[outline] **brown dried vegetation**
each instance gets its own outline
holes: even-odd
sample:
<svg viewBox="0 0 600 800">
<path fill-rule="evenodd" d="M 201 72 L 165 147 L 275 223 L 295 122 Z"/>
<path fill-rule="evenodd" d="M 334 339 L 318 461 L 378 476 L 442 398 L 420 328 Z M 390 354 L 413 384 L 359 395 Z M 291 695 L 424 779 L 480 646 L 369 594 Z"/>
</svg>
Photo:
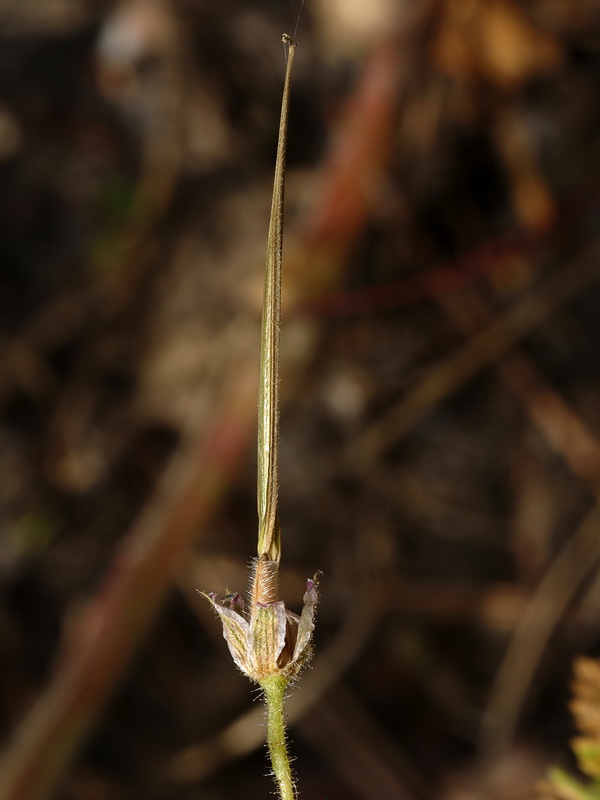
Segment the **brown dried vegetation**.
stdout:
<svg viewBox="0 0 600 800">
<path fill-rule="evenodd" d="M 281 489 L 283 539 L 282 598 L 301 597 L 306 576 L 323 569 L 315 659 L 288 705 L 302 796 L 331 800 L 523 798 L 549 762 L 569 762 L 568 682 L 573 654 L 598 655 L 600 443 L 598 164 L 600 160 L 600 2 L 594 0 L 430 0 L 419 3 L 307 1 L 300 27 L 288 167 Z M 259 797 L 270 790 L 263 766 L 261 715 L 226 653 L 220 630 L 196 590 L 240 587 L 256 536 L 254 454 L 260 290 L 283 68 L 281 33 L 295 24 L 291 7 L 260 2 L 5 0 L 0 9 L 0 526 L 0 716 L 4 745 L 0 800 L 182 800 Z"/>
</svg>

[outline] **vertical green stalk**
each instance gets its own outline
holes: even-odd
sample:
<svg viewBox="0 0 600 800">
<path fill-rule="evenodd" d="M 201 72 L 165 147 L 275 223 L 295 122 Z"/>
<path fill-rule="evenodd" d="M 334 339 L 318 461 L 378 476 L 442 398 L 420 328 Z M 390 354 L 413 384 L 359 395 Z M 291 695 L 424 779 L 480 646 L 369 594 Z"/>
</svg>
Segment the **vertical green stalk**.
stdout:
<svg viewBox="0 0 600 800">
<path fill-rule="evenodd" d="M 281 541 L 277 511 L 278 489 L 279 405 L 279 346 L 281 307 L 281 286 L 285 163 L 291 74 L 296 46 L 291 37 L 283 35 L 288 54 L 282 105 L 268 239 L 263 306 L 259 382 L 258 447 L 258 470 L 257 493 L 259 523 L 257 557 L 253 562 L 250 580 L 249 607 L 246 611 L 241 596 L 236 594 L 220 598 L 212 593 L 205 595 L 221 619 L 224 635 L 236 666 L 263 689 L 267 718 L 267 743 L 280 800 L 295 800 L 294 781 L 287 751 L 284 707 L 285 691 L 291 680 L 297 677 L 310 658 L 312 650 L 311 642 L 318 596 L 314 580 L 307 580 L 301 616 L 286 611 L 283 601 L 278 599 L 277 581 L 281 551 Z"/>
<path fill-rule="evenodd" d="M 280 326 L 281 322 L 281 280 L 283 253 L 283 223 L 285 171 L 291 77 L 296 44 L 288 35 L 284 33 L 283 40 L 288 52 L 286 73 L 283 92 L 266 259 L 261 338 L 258 410 L 258 459 L 257 498 L 259 525 L 257 549 L 259 560 L 264 559 L 273 564 L 275 578 L 281 554 L 281 540 L 277 509 L 278 495 Z M 291 768 L 286 743 L 284 700 L 288 679 L 284 674 L 272 674 L 259 682 L 264 692 L 267 717 L 267 741 L 273 772 L 278 788 L 281 800 L 294 800 L 295 795 Z M 256 584 L 260 573 L 260 564 L 257 564 Z M 255 586 L 255 596 L 262 594 Z"/>
<path fill-rule="evenodd" d="M 295 800 L 296 796 L 291 768 L 287 751 L 284 704 L 285 693 L 288 683 L 287 677 L 283 675 L 275 675 L 265 678 L 260 685 L 264 692 L 267 714 L 267 741 L 273 772 L 281 800 Z"/>
</svg>

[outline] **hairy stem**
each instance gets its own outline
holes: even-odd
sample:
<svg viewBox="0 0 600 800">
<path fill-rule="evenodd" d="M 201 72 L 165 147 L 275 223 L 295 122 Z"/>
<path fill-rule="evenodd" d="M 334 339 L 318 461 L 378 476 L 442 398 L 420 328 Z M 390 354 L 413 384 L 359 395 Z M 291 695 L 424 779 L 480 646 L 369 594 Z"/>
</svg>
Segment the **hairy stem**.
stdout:
<svg viewBox="0 0 600 800">
<path fill-rule="evenodd" d="M 273 772 L 279 792 L 280 800 L 295 800 L 296 796 L 293 777 L 287 749 L 286 736 L 284 703 L 285 693 L 288 683 L 288 678 L 280 674 L 270 676 L 263 679 L 260 685 L 264 692 L 267 715 L 267 741 Z"/>
</svg>

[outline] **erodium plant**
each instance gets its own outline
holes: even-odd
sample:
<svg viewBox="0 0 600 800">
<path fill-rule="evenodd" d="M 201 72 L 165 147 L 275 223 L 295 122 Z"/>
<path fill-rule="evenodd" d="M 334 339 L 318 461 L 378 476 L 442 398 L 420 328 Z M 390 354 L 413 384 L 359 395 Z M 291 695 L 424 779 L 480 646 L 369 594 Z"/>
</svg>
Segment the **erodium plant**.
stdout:
<svg viewBox="0 0 600 800">
<path fill-rule="evenodd" d="M 267 741 L 273 772 L 281 800 L 294 800 L 296 795 L 286 742 L 284 699 L 288 686 L 299 674 L 310 658 L 317 594 L 314 580 L 308 580 L 301 617 L 289 611 L 278 597 L 278 573 L 281 554 L 281 537 L 278 514 L 279 386 L 281 287 L 285 161 L 288 123 L 290 84 L 296 44 L 289 35 L 283 35 L 287 53 L 287 65 L 283 95 L 268 238 L 262 317 L 259 386 L 257 505 L 259 521 L 257 556 L 252 563 L 247 607 L 240 593 L 221 598 L 212 593 L 206 595 L 220 617 L 225 638 L 234 661 L 241 671 L 261 687 L 265 699 L 267 718 Z"/>
</svg>

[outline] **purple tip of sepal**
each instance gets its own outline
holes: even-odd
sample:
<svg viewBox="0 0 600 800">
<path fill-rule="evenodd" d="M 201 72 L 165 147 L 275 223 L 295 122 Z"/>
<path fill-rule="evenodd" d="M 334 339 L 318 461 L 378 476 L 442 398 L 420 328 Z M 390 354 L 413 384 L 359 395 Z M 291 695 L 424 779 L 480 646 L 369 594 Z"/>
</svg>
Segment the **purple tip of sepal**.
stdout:
<svg viewBox="0 0 600 800">
<path fill-rule="evenodd" d="M 314 579 L 308 579 L 306 585 L 306 591 L 304 599 L 304 603 L 309 602 L 316 603 L 318 599 L 318 594 L 316 588 Z"/>
<path fill-rule="evenodd" d="M 242 595 L 238 593 L 235 598 L 234 603 L 237 609 L 241 611 L 245 610 L 244 609 L 244 600 Z"/>
<path fill-rule="evenodd" d="M 244 611 L 244 601 L 242 595 L 238 593 L 232 593 L 225 596 L 222 601 L 223 605 L 234 611 Z"/>
</svg>

